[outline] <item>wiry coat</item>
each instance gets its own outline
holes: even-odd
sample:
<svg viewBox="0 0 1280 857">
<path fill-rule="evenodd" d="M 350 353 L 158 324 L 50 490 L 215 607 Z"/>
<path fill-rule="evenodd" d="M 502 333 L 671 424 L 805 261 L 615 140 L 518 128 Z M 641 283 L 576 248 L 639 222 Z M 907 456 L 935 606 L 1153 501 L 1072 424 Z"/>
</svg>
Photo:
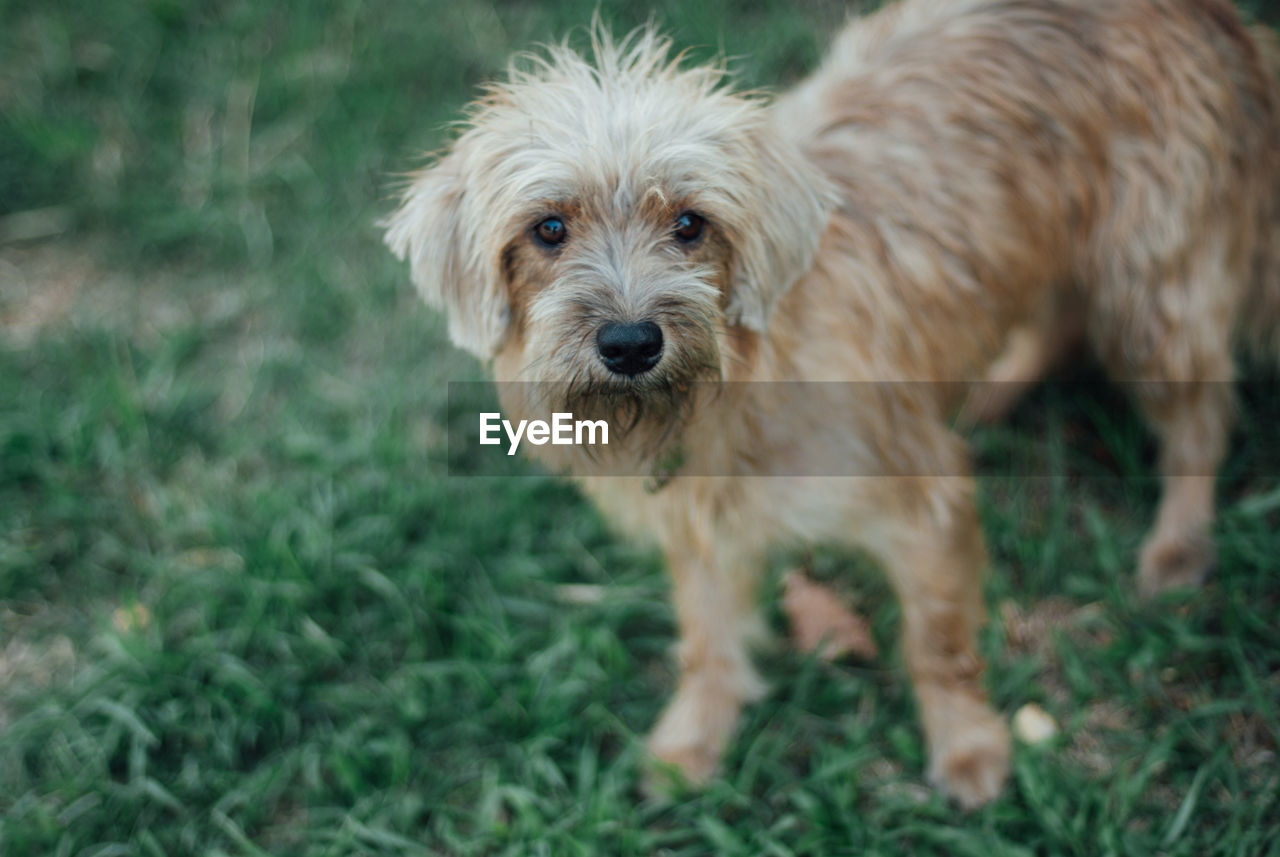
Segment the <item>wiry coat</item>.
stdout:
<svg viewBox="0 0 1280 857">
<path fill-rule="evenodd" d="M 1008 732 L 986 702 L 973 638 L 981 616 L 980 573 L 985 561 L 964 444 L 948 427 L 956 407 L 983 418 L 1007 408 L 1013 395 L 980 390 L 964 402 L 964 383 L 989 375 L 1011 392 L 1031 383 L 1071 340 L 1087 339 L 1115 379 L 1162 382 L 1134 387 L 1137 402 L 1161 438 L 1165 496 L 1139 565 L 1145 591 L 1196 580 L 1211 563 L 1212 476 L 1225 449 L 1231 393 L 1229 382 L 1235 334 L 1271 349 L 1280 327 L 1280 104 L 1269 36 L 1243 28 L 1227 0 L 905 0 L 844 29 L 820 70 L 775 102 L 728 91 L 720 68 L 682 68 L 664 40 L 645 30 L 618 44 L 596 30 L 590 61 L 562 46 L 513 70 L 478 102 L 448 153 L 415 179 L 388 225 L 387 243 L 408 259 L 426 301 L 448 310 L 453 341 L 492 362 L 498 380 L 542 383 L 501 387 L 504 408 L 515 417 L 546 416 L 552 388 L 559 403 L 607 411 L 632 404 L 640 424 L 603 455 L 548 445 L 534 451 L 554 466 L 570 469 L 615 522 L 660 541 L 671 567 L 681 635 L 681 685 L 650 740 L 654 753 L 696 780 L 711 775 L 743 703 L 761 690 L 748 659 L 758 563 L 779 537 L 839 541 L 866 547 L 882 561 L 904 605 L 905 649 L 931 750 L 931 777 L 967 806 L 992 798 L 1008 771 Z M 648 373 L 625 379 L 603 366 L 594 337 L 603 324 L 644 320 L 663 329 L 662 361 Z M 856 395 L 830 396 L 772 382 L 873 382 Z M 672 224 L 685 211 L 705 217 L 707 230 L 693 243 L 673 240 Z M 563 222 L 569 238 L 555 248 L 538 244 L 531 230 L 547 216 Z M 668 484 L 652 495 L 639 475 L 658 470 L 679 450 Z"/>
</svg>

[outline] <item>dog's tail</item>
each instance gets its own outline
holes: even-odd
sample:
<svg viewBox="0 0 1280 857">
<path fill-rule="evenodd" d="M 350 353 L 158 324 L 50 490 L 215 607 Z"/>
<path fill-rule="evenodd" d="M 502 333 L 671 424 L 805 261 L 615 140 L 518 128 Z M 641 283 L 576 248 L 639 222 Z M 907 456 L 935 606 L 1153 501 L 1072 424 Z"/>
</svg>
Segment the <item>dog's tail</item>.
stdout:
<svg viewBox="0 0 1280 857">
<path fill-rule="evenodd" d="M 1245 343 L 1260 358 L 1280 362 L 1280 39 L 1270 27 L 1260 24 L 1248 27 L 1250 36 L 1257 47 L 1270 74 L 1271 90 L 1271 110 L 1268 151 L 1271 192 L 1264 204 L 1268 213 L 1263 224 L 1262 239 L 1249 301 L 1244 308 L 1241 327 Z"/>
</svg>

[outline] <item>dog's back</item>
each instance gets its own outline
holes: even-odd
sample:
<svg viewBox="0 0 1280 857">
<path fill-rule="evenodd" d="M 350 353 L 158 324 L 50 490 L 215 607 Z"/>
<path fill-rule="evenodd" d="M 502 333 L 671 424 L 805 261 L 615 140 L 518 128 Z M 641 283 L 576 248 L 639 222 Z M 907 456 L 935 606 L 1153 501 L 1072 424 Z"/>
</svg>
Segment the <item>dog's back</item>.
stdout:
<svg viewBox="0 0 1280 857">
<path fill-rule="evenodd" d="M 1047 296 L 1070 292 L 1091 306 L 1091 337 L 1104 351 L 1134 337 L 1133 320 L 1159 316 L 1157 304 L 1175 295 L 1201 304 L 1196 313 L 1236 320 L 1250 304 L 1249 339 L 1271 339 L 1280 322 L 1276 201 L 1280 194 L 1280 98 L 1274 68 L 1227 0 L 1087 2 L 1083 0 L 905 0 L 870 18 L 855 20 L 840 34 L 824 67 L 778 102 L 780 125 L 803 138 L 806 150 L 846 192 L 845 215 L 870 228 L 887 251 L 889 274 L 905 281 L 875 300 L 938 304 L 938 316 L 966 320 L 972 329 L 968 353 L 957 354 L 952 341 L 944 353 L 902 354 L 914 376 L 970 376 L 989 361 L 1009 327 L 1057 310 Z M 1168 374 L 1151 365 L 1115 366 L 1124 377 Z M 1157 352 L 1162 331 L 1138 331 Z M 864 257 L 868 247 L 850 247 L 848 253 Z"/>
</svg>

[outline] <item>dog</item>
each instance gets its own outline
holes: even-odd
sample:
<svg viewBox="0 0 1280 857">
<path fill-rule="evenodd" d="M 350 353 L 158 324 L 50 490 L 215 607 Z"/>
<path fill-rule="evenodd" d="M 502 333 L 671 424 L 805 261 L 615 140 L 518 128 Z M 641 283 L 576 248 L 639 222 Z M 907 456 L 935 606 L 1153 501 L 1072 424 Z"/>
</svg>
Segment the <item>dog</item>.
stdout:
<svg viewBox="0 0 1280 857">
<path fill-rule="evenodd" d="M 670 570 L 678 629 L 678 686 L 648 740 L 656 768 L 697 784 L 712 777 L 744 705 L 765 691 L 748 655 L 761 630 L 756 593 L 765 551 L 780 539 L 859 546 L 879 561 L 902 604 L 903 646 L 928 747 L 928 779 L 967 809 L 997 797 L 1009 772 L 1010 732 L 987 698 L 975 636 L 983 619 L 981 576 L 987 563 L 967 449 L 954 418 L 994 419 L 1015 397 L 965 392 L 984 377 L 1013 392 L 1032 383 L 1068 344 L 1086 342 L 1112 378 L 1127 385 L 1159 442 L 1163 497 L 1137 563 L 1144 594 L 1199 581 L 1212 564 L 1213 479 L 1228 440 L 1236 343 L 1280 355 L 1280 91 L 1270 34 L 1244 25 L 1228 0 L 904 0 L 846 24 L 816 72 L 778 97 L 733 91 L 724 64 L 689 65 L 652 26 L 615 40 L 597 23 L 582 54 L 563 43 L 519 60 L 475 102 L 452 144 L 409 182 L 384 234 L 428 304 L 445 309 L 452 341 L 492 366 L 504 410 L 526 418 L 556 407 L 608 415 L 623 429 L 606 450 L 552 445 L 526 447 L 553 468 L 567 470 L 621 530 L 657 540 Z M 800 383 L 874 391 L 849 397 L 777 393 Z"/>
</svg>

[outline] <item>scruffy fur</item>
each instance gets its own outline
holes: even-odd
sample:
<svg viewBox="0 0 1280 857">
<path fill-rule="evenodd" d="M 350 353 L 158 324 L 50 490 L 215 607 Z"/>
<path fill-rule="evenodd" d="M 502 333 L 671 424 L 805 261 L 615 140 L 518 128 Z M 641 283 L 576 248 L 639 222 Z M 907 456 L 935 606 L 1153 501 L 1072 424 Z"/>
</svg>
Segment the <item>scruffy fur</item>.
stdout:
<svg viewBox="0 0 1280 857">
<path fill-rule="evenodd" d="M 974 637 L 983 617 L 980 576 L 987 562 L 963 440 L 950 428 L 955 412 L 990 419 L 1011 405 L 1011 395 L 954 396 L 959 384 L 884 384 L 829 411 L 814 396 L 771 411 L 760 384 L 726 384 L 713 396 L 695 381 L 967 382 L 987 377 L 1026 386 L 1071 342 L 1085 341 L 1117 381 L 1187 382 L 1129 386 L 1162 445 L 1163 500 L 1138 562 L 1138 584 L 1146 594 L 1199 580 L 1212 563 L 1213 482 L 1232 416 L 1233 340 L 1237 337 L 1275 354 L 1280 321 L 1280 97 L 1261 31 L 1249 32 L 1226 0 L 904 0 L 845 28 L 814 75 L 777 99 L 730 92 L 721 68 L 684 66 L 650 29 L 616 42 L 596 27 L 587 57 L 562 46 L 519 62 L 477 102 L 449 150 L 413 179 L 385 234 L 428 303 L 446 309 L 453 341 L 491 363 L 497 380 L 553 382 L 579 408 L 638 402 L 638 426 L 602 458 L 571 447 L 527 447 L 556 467 L 568 467 L 614 522 L 660 542 L 670 567 L 680 634 L 678 688 L 649 739 L 652 752 L 696 783 L 712 776 L 744 704 L 763 692 L 747 651 L 756 630 L 756 584 L 765 549 L 780 539 L 848 543 L 868 550 L 882 563 L 903 605 L 904 649 L 929 747 L 929 778 L 968 808 L 994 798 L 1009 771 L 1009 732 L 987 701 Z M 665 334 L 661 363 L 633 379 L 611 374 L 602 364 L 594 334 L 605 322 L 654 320 Z M 642 476 L 609 476 L 627 462 L 643 473 L 674 446 L 683 454 L 662 490 L 650 493 Z M 823 462 L 804 462 L 807 448 L 839 452 L 853 477 L 752 478 L 766 472 L 822 473 Z M 503 410 L 514 418 L 546 415 L 540 403 L 514 385 L 503 387 Z M 673 223 L 686 210 L 706 217 L 706 233 L 687 246 L 673 239 Z M 553 249 L 534 239 L 535 223 L 558 216 L 569 238 Z"/>
</svg>

